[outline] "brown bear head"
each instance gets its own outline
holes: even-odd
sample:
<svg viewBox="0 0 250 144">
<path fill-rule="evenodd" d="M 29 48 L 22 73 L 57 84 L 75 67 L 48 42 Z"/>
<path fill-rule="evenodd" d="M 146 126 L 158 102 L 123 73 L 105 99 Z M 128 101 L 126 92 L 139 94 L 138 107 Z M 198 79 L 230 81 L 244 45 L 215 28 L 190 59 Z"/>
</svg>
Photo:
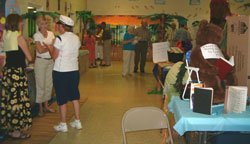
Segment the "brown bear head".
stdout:
<svg viewBox="0 0 250 144">
<path fill-rule="evenodd" d="M 223 30 L 218 26 L 214 24 L 210 23 L 209 24 L 207 20 L 202 20 L 200 23 L 199 28 L 197 32 L 196 39 L 196 45 L 199 46 L 199 47 L 209 43 L 215 44 L 219 46 L 223 39 Z"/>
</svg>

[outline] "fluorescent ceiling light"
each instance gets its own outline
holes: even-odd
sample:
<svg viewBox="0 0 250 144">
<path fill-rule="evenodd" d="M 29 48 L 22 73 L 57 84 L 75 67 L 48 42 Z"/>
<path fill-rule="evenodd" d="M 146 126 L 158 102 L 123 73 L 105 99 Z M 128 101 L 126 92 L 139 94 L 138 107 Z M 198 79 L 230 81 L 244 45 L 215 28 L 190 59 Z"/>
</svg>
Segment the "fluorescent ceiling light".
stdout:
<svg viewBox="0 0 250 144">
<path fill-rule="evenodd" d="M 29 6 L 26 8 L 31 9 L 36 9 L 33 7 Z"/>
</svg>

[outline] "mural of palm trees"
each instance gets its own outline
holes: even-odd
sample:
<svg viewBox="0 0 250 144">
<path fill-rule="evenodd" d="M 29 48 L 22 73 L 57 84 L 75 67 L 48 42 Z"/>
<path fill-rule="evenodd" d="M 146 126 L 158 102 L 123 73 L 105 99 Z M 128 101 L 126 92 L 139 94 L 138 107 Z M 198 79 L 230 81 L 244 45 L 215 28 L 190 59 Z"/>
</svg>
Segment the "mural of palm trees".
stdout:
<svg viewBox="0 0 250 144">
<path fill-rule="evenodd" d="M 91 17 L 94 16 L 91 12 L 92 11 L 76 11 L 77 20 L 80 19 L 81 19 L 84 25 L 83 27 L 82 36 L 82 43 L 84 40 L 84 35 L 87 30 L 87 26 L 89 23 L 89 28 L 90 30 L 94 30 L 95 28 L 95 23 L 93 18 Z"/>
<path fill-rule="evenodd" d="M 166 32 L 165 30 L 166 28 L 171 26 L 170 22 L 171 23 L 175 19 L 179 21 L 187 21 L 187 19 L 185 17 L 177 15 L 173 15 L 162 13 L 158 14 L 156 14 L 143 16 L 139 17 L 139 19 L 148 18 L 148 17 L 153 21 L 159 20 L 160 21 L 159 24 L 154 24 L 150 25 L 151 29 L 151 32 L 154 34 L 158 34 L 157 37 L 158 35 L 158 40 L 161 41 L 165 41 L 164 36 L 165 38 L 165 32 Z"/>
</svg>

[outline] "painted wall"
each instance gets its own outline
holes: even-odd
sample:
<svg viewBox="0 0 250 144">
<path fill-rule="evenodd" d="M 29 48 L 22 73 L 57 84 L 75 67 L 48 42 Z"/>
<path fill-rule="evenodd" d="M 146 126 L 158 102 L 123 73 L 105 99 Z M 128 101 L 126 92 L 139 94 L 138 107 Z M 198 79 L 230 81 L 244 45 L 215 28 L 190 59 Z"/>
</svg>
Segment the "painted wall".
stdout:
<svg viewBox="0 0 250 144">
<path fill-rule="evenodd" d="M 189 23 L 190 25 L 193 21 L 198 20 L 205 19 L 209 19 L 210 11 L 209 6 L 210 0 L 200 0 L 200 4 L 198 5 L 190 5 L 189 0 L 87 0 L 87 10 L 89 10 L 93 12 L 93 14 L 98 15 L 146 15 L 158 13 L 162 13 L 175 14 L 181 15 L 189 19 L 188 25 Z M 233 0 L 229 0 L 230 6 L 232 13 L 242 14 L 249 15 L 250 13 L 250 8 L 244 10 L 244 8 L 238 8 L 245 3 L 249 3 L 249 0 L 245 0 L 245 2 L 237 3 Z M 155 1 L 165 1 L 165 4 L 159 5 L 161 4 L 155 4 Z M 192 1 L 196 1 L 198 0 L 194 0 Z"/>
<path fill-rule="evenodd" d="M 86 9 L 86 0 L 60 0 L 60 9 L 58 11 L 58 2 L 59 0 L 47 0 L 49 1 L 49 5 L 48 9 L 46 6 L 47 6 L 46 0 L 17 0 L 17 1 L 19 5 L 21 14 L 27 13 L 28 9 L 26 8 L 29 6 L 33 6 L 38 8 L 38 10 L 45 11 L 57 12 L 64 15 L 70 15 L 76 23 L 74 27 L 74 32 L 78 33 L 80 30 L 80 23 L 76 20 L 75 11 L 87 10 Z M 27 37 L 27 21 L 24 27 L 24 36 Z M 52 23 L 51 28 L 53 32 L 54 27 L 54 23 Z M 55 33 L 58 34 L 58 32 Z"/>
</svg>

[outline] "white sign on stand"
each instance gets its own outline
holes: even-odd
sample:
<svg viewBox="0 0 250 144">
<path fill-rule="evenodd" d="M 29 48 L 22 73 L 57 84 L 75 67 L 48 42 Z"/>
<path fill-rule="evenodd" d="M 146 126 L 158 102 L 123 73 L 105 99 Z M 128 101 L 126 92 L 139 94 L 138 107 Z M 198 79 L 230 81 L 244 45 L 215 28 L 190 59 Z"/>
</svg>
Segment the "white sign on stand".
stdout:
<svg viewBox="0 0 250 144">
<path fill-rule="evenodd" d="M 155 63 L 168 61 L 168 51 L 170 50 L 170 46 L 169 42 L 160 42 L 158 43 L 153 43 L 153 62 Z"/>
</svg>

